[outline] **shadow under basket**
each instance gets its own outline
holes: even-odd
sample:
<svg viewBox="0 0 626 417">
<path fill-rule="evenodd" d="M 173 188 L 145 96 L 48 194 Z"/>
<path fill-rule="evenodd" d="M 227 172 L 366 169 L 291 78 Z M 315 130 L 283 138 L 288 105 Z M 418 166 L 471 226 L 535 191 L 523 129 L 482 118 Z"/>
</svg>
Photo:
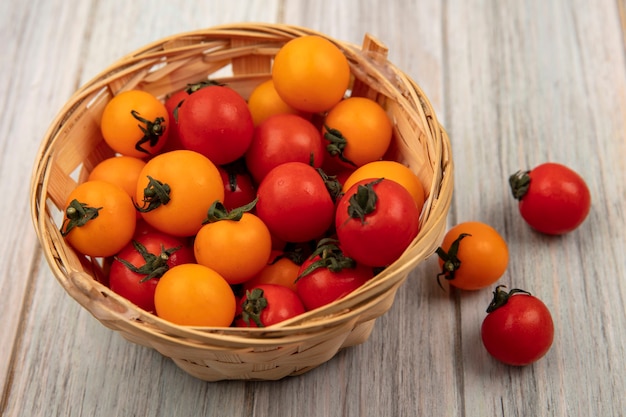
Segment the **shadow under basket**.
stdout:
<svg viewBox="0 0 626 417">
<path fill-rule="evenodd" d="M 49 128 L 36 158 L 31 185 L 31 209 L 35 228 L 49 266 L 60 284 L 70 295 L 104 325 L 118 332 L 129 341 L 152 348 L 171 359 L 182 369 L 195 377 L 209 381 L 232 379 L 249 380 L 274 380 L 303 373 L 328 361 L 340 350 L 367 341 L 376 320 L 391 307 L 396 293 L 414 267 L 434 253 L 444 233 L 453 189 L 453 168 L 449 139 L 438 121 L 429 101 L 414 81 L 388 61 L 386 47 L 367 34 L 361 47 L 338 41 L 306 28 L 275 24 L 232 24 L 172 36 L 148 45 L 122 58 L 79 89 L 62 109 Z M 373 98 L 385 108 L 393 124 L 394 136 L 389 156 L 413 169 L 422 183 L 427 197 L 420 219 L 420 232 L 401 257 L 356 291 L 333 303 L 268 328 L 201 328 L 175 325 L 137 307 L 102 284 L 103 261 L 82 256 L 70 248 L 59 233 L 65 201 L 70 192 L 85 179 L 96 164 L 114 154 L 102 139 L 99 123 L 105 105 L 119 92 L 131 89 L 143 89 L 162 99 L 192 83 L 209 78 L 226 84 L 247 98 L 255 86 L 271 77 L 272 60 L 280 47 L 291 39 L 306 35 L 318 35 L 330 40 L 342 50 L 350 63 L 352 75 L 350 95 Z"/>
</svg>

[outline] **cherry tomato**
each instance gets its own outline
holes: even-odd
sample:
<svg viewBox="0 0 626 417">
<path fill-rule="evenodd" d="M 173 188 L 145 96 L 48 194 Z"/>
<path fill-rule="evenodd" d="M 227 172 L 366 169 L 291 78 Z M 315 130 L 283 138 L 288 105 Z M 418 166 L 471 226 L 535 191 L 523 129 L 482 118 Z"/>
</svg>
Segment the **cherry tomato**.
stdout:
<svg viewBox="0 0 626 417">
<path fill-rule="evenodd" d="M 253 181 L 244 164 L 241 164 L 236 161 L 235 163 L 218 167 L 224 186 L 224 196 L 223 203 L 227 210 L 232 210 L 251 203 L 256 197 L 256 190 Z"/>
<path fill-rule="evenodd" d="M 287 162 L 272 169 L 265 177 L 257 189 L 258 201 L 256 208 L 256 213 L 278 239 L 287 242 L 305 242 L 316 239 L 325 233 L 331 226 L 334 214 L 334 203 L 321 176 L 316 169 L 302 162 Z"/>
<path fill-rule="evenodd" d="M 345 256 L 334 240 L 321 240 L 316 251 L 301 266 L 298 273 L 298 279 L 296 285 L 296 291 L 308 311 L 326 305 L 351 293 L 373 277 L 373 268 L 358 263 L 352 259 Z"/>
<path fill-rule="evenodd" d="M 157 153 L 166 143 L 168 136 L 169 116 L 166 108 L 156 97 L 149 93 L 141 90 L 130 90 L 119 93 L 110 100 L 105 107 L 101 119 L 101 132 L 106 143 L 115 151 L 123 155 L 139 158 L 149 157 Z"/>
<path fill-rule="evenodd" d="M 143 219 L 158 230 L 176 236 L 191 236 L 197 233 L 206 217 L 208 210 L 216 200 L 224 200 L 224 186 L 218 169 L 211 161 L 199 153 L 187 150 L 177 150 L 158 155 L 149 160 L 140 175 L 140 179 L 137 184 L 135 201 L 141 212 Z"/>
<path fill-rule="evenodd" d="M 180 264 L 195 262 L 192 248 L 180 239 L 158 232 L 145 234 L 135 238 L 116 255 L 111 265 L 109 275 L 109 285 L 111 290 L 124 297 L 146 311 L 153 313 L 155 309 L 154 304 L 154 292 L 159 279 L 168 269 Z"/>
<path fill-rule="evenodd" d="M 585 182 L 581 176 L 569 168 L 561 164 L 553 163 L 544 163 L 527 172 L 519 171 L 511 176 L 509 180 L 514 197 L 519 200 L 519 210 L 523 219 L 534 229 L 542 233 L 552 235 L 559 235 L 567 233 L 577 228 L 586 218 L 590 210 L 591 201 L 590 192 Z"/>
<path fill-rule="evenodd" d="M 497 231 L 491 226 L 481 222 L 464 222 L 452 227 L 446 234 L 441 245 L 437 250 L 439 257 L 439 264 L 442 270 L 437 279 L 443 276 L 452 286 L 465 290 L 477 290 L 495 283 L 504 273 L 508 265 L 509 256 L 508 247 L 505 241 Z"/>
<path fill-rule="evenodd" d="M 257 126 L 270 116 L 278 114 L 292 114 L 299 115 L 305 118 L 309 118 L 309 115 L 294 108 L 286 103 L 277 93 L 274 86 L 273 80 L 270 79 L 258 85 L 251 93 L 248 100 L 248 104 L 253 120 L 255 126 Z"/>
<path fill-rule="evenodd" d="M 258 185 L 269 171 L 282 163 L 295 161 L 310 164 L 315 167 L 321 167 L 325 153 L 320 132 L 312 123 L 299 116 L 291 114 L 279 114 L 270 117 L 256 127 L 252 142 L 245 156 L 246 166 L 255 181 Z"/>
<path fill-rule="evenodd" d="M 293 258 L 287 255 L 283 251 L 273 250 L 270 255 L 268 262 L 262 270 L 251 279 L 244 283 L 244 290 L 250 290 L 261 284 L 272 284 L 285 286 L 295 291 L 296 289 L 296 280 L 299 274 L 300 266 Z"/>
<path fill-rule="evenodd" d="M 177 115 L 178 109 L 182 103 L 190 94 L 184 89 L 171 94 L 165 101 L 165 106 L 168 112 L 170 123 L 168 129 L 169 130 L 168 139 L 165 145 L 161 150 L 161 152 L 167 152 L 173 150 L 185 149 L 181 142 L 180 137 L 178 119 Z"/>
<path fill-rule="evenodd" d="M 146 163 L 143 159 L 121 155 L 105 159 L 95 166 L 88 176 L 88 180 L 99 180 L 112 183 L 117 185 L 124 189 L 131 198 L 135 197 L 136 186 L 140 173 Z"/>
<path fill-rule="evenodd" d="M 401 185 L 394 181 L 381 178 L 374 180 L 369 179 L 357 182 L 351 187 L 338 202 L 335 220 L 336 232 L 343 250 L 347 256 L 362 264 L 374 267 L 383 267 L 392 263 L 402 255 L 419 232 L 419 212 L 411 194 Z"/>
<path fill-rule="evenodd" d="M 252 118 L 246 102 L 241 95 L 234 90 L 225 86 L 211 85 L 196 90 L 186 98 L 178 110 L 178 124 L 181 143 L 187 149 L 198 152 L 210 159 L 215 165 L 222 165 L 233 162 L 244 155 L 251 142 L 254 129 Z"/>
<path fill-rule="evenodd" d="M 170 268 L 158 281 L 155 292 L 155 308 L 158 316 L 175 324 L 191 326 L 226 327 L 231 325 L 235 317 L 236 305 L 235 295 L 227 282 L 216 272 L 205 266 L 192 263 L 187 263 Z"/>
<path fill-rule="evenodd" d="M 386 112 L 376 101 L 362 97 L 351 97 L 341 101 L 327 113 L 324 123 L 323 133 L 326 144 L 327 158 L 334 159 L 336 163 L 346 166 L 359 167 L 369 162 L 380 160 L 385 154 L 391 142 L 393 130 L 391 122 Z"/>
<path fill-rule="evenodd" d="M 301 301 L 295 292 L 291 289 L 283 286 L 271 284 L 256 285 L 253 289 L 247 291 L 238 306 L 237 315 L 235 322 L 235 326 L 240 327 L 267 327 L 294 317 L 304 313 L 305 309 Z"/>
<path fill-rule="evenodd" d="M 406 188 L 412 196 L 420 213 L 423 207 L 425 199 L 425 193 L 422 185 L 417 175 L 406 166 L 396 161 L 384 160 L 367 163 L 351 172 L 343 182 L 343 191 L 344 193 L 353 185 L 357 182 L 367 179 L 385 178 L 397 182 Z"/>
<path fill-rule="evenodd" d="M 69 195 L 66 202 L 64 219 L 61 228 L 61 233 L 72 247 L 84 255 L 95 257 L 107 257 L 116 254 L 131 240 L 135 230 L 137 216 L 131 199 L 121 187 L 107 182 L 95 180 L 85 182 L 77 186 Z"/>
<path fill-rule="evenodd" d="M 537 361 L 547 353 L 552 345 L 554 337 L 554 325 L 550 311 L 542 301 L 523 290 L 514 289 L 509 292 L 502 290 L 502 286 L 498 286 L 494 292 L 494 298 L 487 310 L 488 314 L 483 321 L 481 328 L 481 336 L 483 344 L 490 355 L 496 359 L 508 365 L 521 366 L 527 365 Z"/>
<path fill-rule="evenodd" d="M 247 212 L 226 213 L 221 216 L 215 216 L 210 210 L 209 215 L 210 220 L 198 232 L 194 241 L 194 252 L 198 263 L 206 266 L 216 271 L 230 284 L 238 284 L 250 279 L 265 267 L 271 253 L 271 237 L 268 228 L 257 216 Z"/>
<path fill-rule="evenodd" d="M 304 112 L 313 113 L 325 111 L 331 108 L 342 99 L 349 85 L 351 75 L 348 61 L 344 54 L 334 43 L 320 36 L 311 35 L 294 38 L 281 47 L 275 57 L 272 70 L 272 77 L 276 91 L 285 102 L 291 106 Z"/>
</svg>

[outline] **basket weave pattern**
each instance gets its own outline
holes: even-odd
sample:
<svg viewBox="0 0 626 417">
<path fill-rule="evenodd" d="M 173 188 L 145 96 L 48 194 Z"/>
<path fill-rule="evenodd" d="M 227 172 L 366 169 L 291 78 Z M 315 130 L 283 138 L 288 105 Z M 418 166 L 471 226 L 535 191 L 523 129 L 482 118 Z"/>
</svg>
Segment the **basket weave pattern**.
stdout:
<svg viewBox="0 0 626 417">
<path fill-rule="evenodd" d="M 151 44 L 122 58 L 79 89 L 59 113 L 47 132 L 36 160 L 31 187 L 31 206 L 34 225 L 48 263 L 57 280 L 69 294 L 103 324 L 132 342 L 153 348 L 168 357 L 189 374 L 204 380 L 243 379 L 270 380 L 303 373 L 331 359 L 340 349 L 364 342 L 372 330 L 375 319 L 386 312 L 392 305 L 396 292 L 414 267 L 434 252 L 446 227 L 446 218 L 452 194 L 452 163 L 449 141 L 428 100 L 418 86 L 386 59 L 387 49 L 367 34 L 362 47 L 337 41 L 315 31 L 295 26 L 263 24 L 241 24 L 222 26 L 173 36 Z M 72 189 L 82 182 L 97 163 L 113 155 L 100 134 L 99 121 L 106 103 L 117 93 L 131 89 L 143 89 L 163 99 L 169 94 L 208 77 L 227 84 L 247 98 L 254 87 L 271 76 L 272 59 L 282 45 L 292 38 L 312 34 L 323 36 L 336 44 L 348 58 L 353 76 L 352 95 L 373 98 L 385 107 L 394 125 L 393 158 L 407 165 L 418 175 L 427 193 L 427 199 L 420 221 L 421 231 L 401 258 L 359 289 L 338 301 L 266 329 L 218 328 L 196 328 L 175 325 L 143 311 L 101 284 L 104 273 L 102 260 L 88 258 L 74 252 L 60 236 L 59 227 L 65 200 Z"/>
</svg>

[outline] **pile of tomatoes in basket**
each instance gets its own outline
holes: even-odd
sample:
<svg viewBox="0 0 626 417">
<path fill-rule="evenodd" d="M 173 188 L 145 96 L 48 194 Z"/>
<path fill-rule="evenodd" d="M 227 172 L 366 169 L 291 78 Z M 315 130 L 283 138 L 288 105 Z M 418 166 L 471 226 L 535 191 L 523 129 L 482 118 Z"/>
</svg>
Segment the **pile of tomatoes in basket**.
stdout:
<svg viewBox="0 0 626 417">
<path fill-rule="evenodd" d="M 102 138 L 115 153 L 92 168 L 86 181 L 78 185 L 68 197 L 61 233 L 72 247 L 85 256 L 106 259 L 104 282 L 115 292 L 149 312 L 177 324 L 197 326 L 267 326 L 335 301 L 361 286 L 381 270 L 398 259 L 417 235 L 425 194 L 419 179 L 410 169 L 388 157 L 394 129 L 384 107 L 372 99 L 349 96 L 350 67 L 345 55 L 331 42 L 318 36 L 305 36 L 286 43 L 275 56 L 270 79 L 257 85 L 246 99 L 230 85 L 204 81 L 172 94 L 163 102 L 144 90 L 135 89 L 117 93 L 105 106 L 101 120 Z"/>
</svg>

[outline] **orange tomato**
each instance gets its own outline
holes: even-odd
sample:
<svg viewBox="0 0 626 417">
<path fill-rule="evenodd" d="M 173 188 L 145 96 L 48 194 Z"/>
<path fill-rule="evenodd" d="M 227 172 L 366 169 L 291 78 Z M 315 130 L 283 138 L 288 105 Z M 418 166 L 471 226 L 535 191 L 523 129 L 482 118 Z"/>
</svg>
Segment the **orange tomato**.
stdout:
<svg viewBox="0 0 626 417">
<path fill-rule="evenodd" d="M 278 257 L 283 253 L 280 251 L 273 251 L 269 262 L 264 266 L 262 270 L 251 279 L 246 281 L 244 284 L 244 289 L 251 290 L 255 287 L 262 284 L 274 284 L 287 287 L 295 291 L 296 289 L 296 284 L 295 282 L 299 274 L 300 266 L 287 257 Z"/>
<path fill-rule="evenodd" d="M 115 151 L 123 155 L 139 158 L 146 158 L 158 153 L 166 143 L 168 135 L 169 116 L 165 105 L 150 93 L 140 90 L 130 90 L 119 93 L 110 100 L 105 107 L 101 119 L 101 132 L 106 143 Z"/>
<path fill-rule="evenodd" d="M 118 185 L 126 191 L 131 198 L 135 198 L 136 186 L 139 175 L 146 163 L 144 160 L 137 158 L 122 155 L 105 159 L 95 166 L 88 176 L 88 180 L 99 180 Z"/>
<path fill-rule="evenodd" d="M 148 161 L 140 174 L 137 185 L 135 202 L 140 208 L 142 218 L 153 227 L 163 232 L 178 236 L 192 236 L 199 231 L 210 207 L 217 200 L 222 201 L 224 197 L 224 188 L 220 173 L 215 165 L 206 157 L 196 152 L 187 150 L 175 150 L 158 155 Z"/>
<path fill-rule="evenodd" d="M 276 91 L 285 102 L 296 109 L 310 113 L 315 113 L 328 110 L 342 99 L 350 83 L 350 67 L 347 59 L 341 50 L 334 43 L 320 36 L 310 35 L 292 39 L 280 48 L 275 57 L 272 69 L 272 77 Z"/>
<path fill-rule="evenodd" d="M 254 125 L 256 126 L 269 117 L 278 114 L 295 114 L 307 118 L 309 115 L 287 104 L 278 94 L 275 89 L 273 80 L 269 79 L 255 87 L 248 99 L 248 106 L 252 115 Z"/>
<path fill-rule="evenodd" d="M 334 159 L 336 163 L 348 167 L 359 167 L 367 163 L 381 159 L 385 154 L 391 142 L 393 131 L 391 122 L 386 112 L 376 101 L 362 97 L 351 97 L 340 102 L 329 111 L 325 119 L 322 132 L 328 144 L 327 148 L 329 159 Z"/>
<path fill-rule="evenodd" d="M 154 298 L 156 314 L 162 318 L 176 324 L 190 326 L 225 327 L 230 326 L 234 319 L 236 308 L 236 300 L 232 289 L 222 276 L 213 270 L 202 265 L 192 263 L 178 265 L 170 269 L 160 278 L 155 290 Z"/>
<path fill-rule="evenodd" d="M 484 223 L 474 221 L 461 223 L 453 227 L 447 232 L 441 245 L 437 250 L 439 257 L 439 264 L 442 269 L 439 279 L 442 275 L 452 286 L 465 290 L 476 290 L 492 285 L 503 275 L 508 265 L 509 255 L 507 244 L 498 232 L 492 227 Z"/>
<path fill-rule="evenodd" d="M 61 231 L 68 243 L 79 252 L 85 255 L 95 257 L 106 257 L 114 255 L 130 242 L 135 230 L 136 220 L 136 213 L 132 201 L 126 192 L 118 186 L 104 181 L 87 181 L 77 186 L 70 194 L 67 199 L 65 213 Z"/>
<path fill-rule="evenodd" d="M 354 184 L 362 180 L 369 179 L 384 178 L 395 181 L 405 187 L 409 192 L 413 198 L 418 208 L 421 212 L 425 199 L 425 194 L 421 182 L 415 173 L 408 167 L 396 161 L 381 160 L 368 163 L 351 172 L 348 177 L 343 183 L 343 191 L 344 193 Z"/>
<path fill-rule="evenodd" d="M 194 251 L 197 262 L 214 270 L 223 276 L 225 280 L 231 284 L 239 284 L 251 278 L 266 266 L 271 252 L 272 242 L 269 230 L 263 222 L 255 215 L 248 213 L 244 213 L 240 220 L 220 220 L 206 224 L 199 230 L 194 241 Z"/>
</svg>

